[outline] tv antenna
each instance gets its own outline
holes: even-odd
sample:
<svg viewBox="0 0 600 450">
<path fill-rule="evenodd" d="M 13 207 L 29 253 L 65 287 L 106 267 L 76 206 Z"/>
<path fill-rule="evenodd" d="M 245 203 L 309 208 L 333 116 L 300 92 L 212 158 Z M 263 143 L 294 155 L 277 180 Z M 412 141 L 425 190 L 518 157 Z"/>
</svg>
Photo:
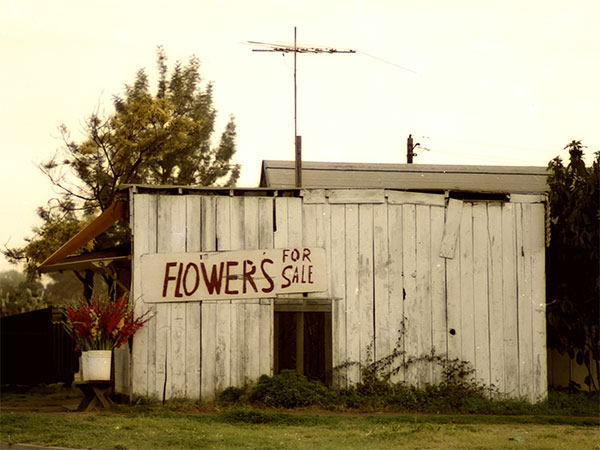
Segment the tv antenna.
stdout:
<svg viewBox="0 0 600 450">
<path fill-rule="evenodd" d="M 252 41 L 247 41 L 248 44 L 263 46 L 264 48 L 253 49 L 254 52 L 269 52 L 290 53 L 294 53 L 294 65 L 293 69 L 294 75 L 294 139 L 295 163 L 295 183 L 297 188 L 302 187 L 302 177 L 301 136 L 298 135 L 297 128 L 297 64 L 296 57 L 298 53 L 356 53 L 356 50 L 346 49 L 339 49 L 328 47 L 306 46 L 297 46 L 297 28 L 294 26 L 294 40 L 293 45 L 282 43 L 271 43 Z"/>
</svg>

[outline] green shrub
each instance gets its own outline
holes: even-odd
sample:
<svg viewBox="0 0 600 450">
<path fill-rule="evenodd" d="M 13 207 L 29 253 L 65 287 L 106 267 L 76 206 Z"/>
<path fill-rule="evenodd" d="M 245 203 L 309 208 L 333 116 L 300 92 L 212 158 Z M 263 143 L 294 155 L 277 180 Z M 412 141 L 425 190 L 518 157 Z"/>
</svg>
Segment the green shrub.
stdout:
<svg viewBox="0 0 600 450">
<path fill-rule="evenodd" d="M 222 406 L 231 406 L 235 405 L 237 406 L 245 404 L 248 402 L 248 397 L 244 389 L 236 387 L 228 387 L 220 393 L 217 397 L 216 401 L 217 405 Z"/>
<path fill-rule="evenodd" d="M 577 392 L 572 392 L 561 390 L 551 390 L 548 394 L 548 398 L 544 406 L 551 411 L 561 414 L 570 415 L 579 415 L 600 416 L 600 391 L 590 392 L 581 391 Z"/>
<path fill-rule="evenodd" d="M 250 396 L 251 403 L 258 403 L 270 407 L 294 408 L 315 405 L 325 406 L 332 403 L 333 399 L 333 390 L 329 389 L 320 382 L 307 379 L 306 377 L 292 370 L 284 370 L 277 375 L 271 377 L 264 375 L 260 377 Z"/>
</svg>

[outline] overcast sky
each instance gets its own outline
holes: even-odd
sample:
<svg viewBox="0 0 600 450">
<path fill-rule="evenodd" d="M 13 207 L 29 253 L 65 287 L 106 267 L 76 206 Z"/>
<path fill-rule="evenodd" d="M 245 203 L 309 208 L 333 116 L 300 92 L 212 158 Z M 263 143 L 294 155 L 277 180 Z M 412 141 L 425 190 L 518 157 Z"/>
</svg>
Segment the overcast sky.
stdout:
<svg viewBox="0 0 600 450">
<path fill-rule="evenodd" d="M 261 159 L 293 159 L 293 55 L 258 53 L 246 41 L 293 43 L 293 28 L 297 26 L 299 44 L 357 50 L 355 54 L 298 55 L 298 133 L 303 136 L 304 160 L 405 163 L 406 138 L 411 133 L 428 151 L 419 152 L 415 164 L 545 165 L 557 155 L 568 156 L 562 148 L 572 140 L 582 140 L 589 155 L 600 149 L 600 0 L 455 0 L 385 1 L 185 0 L 160 1 L 64 0 L 0 0 L 0 147 L 1 155 L 0 245 L 19 246 L 36 223 L 35 209 L 53 196 L 52 186 L 35 166 L 61 146 L 57 126 L 64 123 L 77 139 L 85 118 L 100 105 L 109 113 L 112 100 L 143 66 L 155 81 L 156 45 L 163 45 L 171 63 L 197 54 L 204 78 L 214 82 L 214 101 L 219 113 L 219 132 L 230 115 L 235 115 L 238 133 L 236 161 L 242 164 L 241 186 L 257 186 Z M 0 256 L 0 271 L 12 268 Z"/>
</svg>

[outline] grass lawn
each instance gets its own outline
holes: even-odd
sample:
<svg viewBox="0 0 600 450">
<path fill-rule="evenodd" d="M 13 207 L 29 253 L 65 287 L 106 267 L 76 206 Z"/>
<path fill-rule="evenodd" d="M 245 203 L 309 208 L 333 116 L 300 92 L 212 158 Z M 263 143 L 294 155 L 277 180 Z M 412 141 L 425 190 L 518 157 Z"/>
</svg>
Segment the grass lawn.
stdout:
<svg viewBox="0 0 600 450">
<path fill-rule="evenodd" d="M 142 403 L 133 406 L 115 405 L 108 411 L 101 410 L 88 413 L 74 412 L 81 397 L 79 390 L 52 387 L 24 391 L 0 392 L 0 443 L 24 443 L 82 449 L 379 449 L 600 449 L 600 416 L 597 405 L 573 397 L 557 396 L 550 409 L 520 414 L 420 414 L 347 410 L 340 413 L 317 409 L 289 410 L 260 409 L 247 405 L 240 407 L 226 407 L 217 412 L 214 406 L 203 407 L 191 402 L 172 402 L 164 406 L 154 403 Z"/>
<path fill-rule="evenodd" d="M 360 414 L 346 415 L 285 413 L 246 409 L 235 409 L 217 413 L 195 413 L 171 411 L 120 411 L 114 411 L 91 413 L 26 413 L 4 412 L 0 414 L 1 441 L 5 443 L 29 443 L 76 448 L 107 449 L 193 449 L 204 448 L 229 449 L 477 449 L 600 449 L 600 430 L 597 419 L 569 417 L 438 415 L 396 415 Z"/>
</svg>

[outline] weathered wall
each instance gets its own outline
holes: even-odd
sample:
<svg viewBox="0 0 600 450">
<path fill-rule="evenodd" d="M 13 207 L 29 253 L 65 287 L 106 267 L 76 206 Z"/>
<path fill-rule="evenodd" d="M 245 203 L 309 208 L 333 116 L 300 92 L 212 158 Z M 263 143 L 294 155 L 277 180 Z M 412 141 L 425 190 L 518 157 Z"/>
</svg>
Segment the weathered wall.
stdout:
<svg viewBox="0 0 600 450">
<path fill-rule="evenodd" d="M 257 300 L 229 300 L 148 305 L 138 302 L 136 306 L 140 312 L 148 308 L 154 309 L 155 317 L 135 335 L 132 355 L 132 394 L 163 398 L 212 398 L 215 392 L 232 385 L 241 385 L 271 371 L 272 349 L 272 301 Z M 273 200 L 269 198 L 208 196 L 169 196 L 135 195 L 133 205 L 134 260 L 133 265 L 133 297 L 140 291 L 143 280 L 138 262 L 143 253 L 273 248 Z"/>
<path fill-rule="evenodd" d="M 253 249 L 295 247 L 325 247 L 329 278 L 329 292 L 311 295 L 332 298 L 333 367 L 345 362 L 367 363 L 390 354 L 398 344 L 408 357 L 435 353 L 472 362 L 478 379 L 510 395 L 534 400 L 546 395 L 546 371 L 544 289 L 544 206 L 539 196 L 515 196 L 514 202 L 446 200 L 443 195 L 377 190 L 314 190 L 304 191 L 304 198 L 282 197 L 132 194 L 132 228 L 134 235 L 132 297 L 141 292 L 142 276 L 139 261 L 143 253 Z M 241 385 L 273 370 L 273 299 L 257 299 L 155 304 L 136 303 L 139 312 L 152 307 L 157 315 L 136 334 L 133 345 L 131 379 L 133 394 L 161 398 L 185 397 L 209 399 L 229 385 Z M 417 384 L 439 381 L 442 371 L 433 363 L 422 362 L 399 372 L 395 378 Z M 342 386 L 360 380 L 360 365 L 352 365 L 335 373 L 334 381 Z"/>
</svg>

